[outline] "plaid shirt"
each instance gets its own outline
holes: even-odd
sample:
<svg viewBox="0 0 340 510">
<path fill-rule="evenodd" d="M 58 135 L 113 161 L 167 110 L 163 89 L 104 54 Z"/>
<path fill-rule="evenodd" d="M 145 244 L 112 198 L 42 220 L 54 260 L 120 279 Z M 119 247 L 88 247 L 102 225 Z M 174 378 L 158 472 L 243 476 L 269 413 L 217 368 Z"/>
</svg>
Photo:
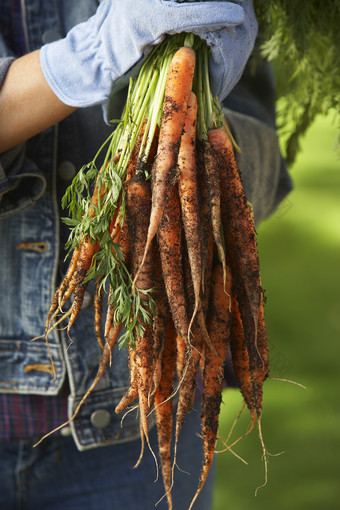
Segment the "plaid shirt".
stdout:
<svg viewBox="0 0 340 510">
<path fill-rule="evenodd" d="M 0 440 L 24 439 L 30 437 L 39 437 L 54 429 L 59 425 L 67 420 L 67 402 L 68 388 L 66 384 L 59 395 L 46 397 L 39 395 L 13 394 L 14 393 L 0 394 Z M 21 4 L 20 0 L 1 0 L 0 5 L 0 17 L 3 36 L 14 55 L 19 56 L 25 54 L 25 42 L 21 14 Z"/>
<path fill-rule="evenodd" d="M 9 394 L 0 394 L 0 440 L 4 440 L 22 439 L 32 437 L 41 437 L 63 423 L 67 420 L 67 398 L 68 390 L 66 385 L 60 395 L 46 397 L 39 395 L 24 395 L 8 393 Z"/>
</svg>

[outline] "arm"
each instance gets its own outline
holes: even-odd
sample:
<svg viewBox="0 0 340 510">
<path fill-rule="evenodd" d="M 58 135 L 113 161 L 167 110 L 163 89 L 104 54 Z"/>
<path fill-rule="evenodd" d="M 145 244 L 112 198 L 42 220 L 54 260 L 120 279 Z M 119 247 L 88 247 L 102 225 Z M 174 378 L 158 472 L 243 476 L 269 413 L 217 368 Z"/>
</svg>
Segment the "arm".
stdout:
<svg viewBox="0 0 340 510">
<path fill-rule="evenodd" d="M 0 93 L 0 153 L 1 153 L 24 141 L 61 120 L 77 109 L 67 105 L 60 101 L 49 86 L 40 67 L 39 51 L 35 51 L 20 58 L 13 62 L 8 71 Z"/>
</svg>

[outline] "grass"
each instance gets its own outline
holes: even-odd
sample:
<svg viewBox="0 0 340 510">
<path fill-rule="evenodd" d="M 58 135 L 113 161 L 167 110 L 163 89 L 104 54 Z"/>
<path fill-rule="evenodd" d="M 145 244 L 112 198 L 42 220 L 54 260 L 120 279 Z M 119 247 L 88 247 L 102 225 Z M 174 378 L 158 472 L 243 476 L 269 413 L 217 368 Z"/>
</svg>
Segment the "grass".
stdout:
<svg viewBox="0 0 340 510">
<path fill-rule="evenodd" d="M 271 375 L 297 381 L 307 386 L 306 391 L 292 384 L 267 380 L 264 390 L 263 434 L 267 448 L 272 453 L 285 451 L 282 455 L 269 458 L 268 484 L 254 496 L 255 490 L 264 481 L 264 465 L 261 459 L 261 449 L 256 432 L 235 446 L 235 451 L 249 463 L 244 464 L 230 453 L 217 455 L 217 478 L 214 505 L 214 510 L 223 510 L 227 507 L 244 510 L 296 510 L 334 510 L 340 497 L 340 432 L 339 390 L 340 386 L 340 292 L 340 163 L 334 151 L 336 130 L 329 117 L 317 120 L 307 134 L 302 151 L 291 171 L 296 187 L 276 213 L 259 227 L 258 235 L 262 280 L 267 296 L 266 315 L 271 357 Z M 226 436 L 242 404 L 238 390 L 225 390 L 219 430 Z M 238 423 L 234 437 L 242 434 L 250 422 L 245 411 Z"/>
</svg>

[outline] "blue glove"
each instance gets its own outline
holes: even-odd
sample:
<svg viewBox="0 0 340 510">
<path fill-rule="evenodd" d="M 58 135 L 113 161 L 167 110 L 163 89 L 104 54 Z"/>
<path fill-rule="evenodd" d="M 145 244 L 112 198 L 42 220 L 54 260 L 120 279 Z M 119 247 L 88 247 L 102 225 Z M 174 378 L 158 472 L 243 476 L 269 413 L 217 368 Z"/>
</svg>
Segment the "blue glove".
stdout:
<svg viewBox="0 0 340 510">
<path fill-rule="evenodd" d="M 173 0 L 103 0 L 96 12 L 89 20 L 74 27 L 65 38 L 42 47 L 40 53 L 41 67 L 49 85 L 63 103 L 77 107 L 83 107 L 107 103 L 113 88 L 126 73 L 149 52 L 152 46 L 158 43 L 164 38 L 164 34 L 173 34 L 183 32 L 191 32 L 206 40 L 212 49 L 213 92 L 223 98 L 233 87 L 239 78 L 254 43 L 257 27 L 250 0 L 241 0 L 237 3 L 223 1 L 192 2 L 178 3 Z"/>
</svg>

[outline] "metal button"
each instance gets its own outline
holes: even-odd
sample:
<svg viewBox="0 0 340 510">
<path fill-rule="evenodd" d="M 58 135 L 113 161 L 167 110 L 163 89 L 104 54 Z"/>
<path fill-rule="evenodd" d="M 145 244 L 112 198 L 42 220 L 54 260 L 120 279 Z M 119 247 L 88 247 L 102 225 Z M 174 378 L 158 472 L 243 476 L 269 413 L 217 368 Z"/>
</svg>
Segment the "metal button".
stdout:
<svg viewBox="0 0 340 510">
<path fill-rule="evenodd" d="M 63 427 L 60 432 L 63 437 L 67 437 L 70 436 L 72 432 L 71 433 L 71 428 L 67 426 L 65 427 Z"/>
<path fill-rule="evenodd" d="M 110 424 L 111 420 L 111 416 L 110 412 L 104 409 L 100 409 L 95 411 L 91 414 L 91 416 L 90 421 L 93 426 L 98 429 L 103 429 L 107 427 Z"/>
<path fill-rule="evenodd" d="M 45 31 L 42 36 L 42 43 L 45 44 L 53 42 L 58 40 L 61 39 L 61 33 L 56 29 L 49 29 Z"/>
<path fill-rule="evenodd" d="M 66 160 L 67 161 L 63 161 L 58 165 L 57 169 L 58 177 L 63 180 L 68 181 L 72 179 L 73 179 L 76 174 L 77 170 L 75 165 L 71 162 Z"/>
</svg>

